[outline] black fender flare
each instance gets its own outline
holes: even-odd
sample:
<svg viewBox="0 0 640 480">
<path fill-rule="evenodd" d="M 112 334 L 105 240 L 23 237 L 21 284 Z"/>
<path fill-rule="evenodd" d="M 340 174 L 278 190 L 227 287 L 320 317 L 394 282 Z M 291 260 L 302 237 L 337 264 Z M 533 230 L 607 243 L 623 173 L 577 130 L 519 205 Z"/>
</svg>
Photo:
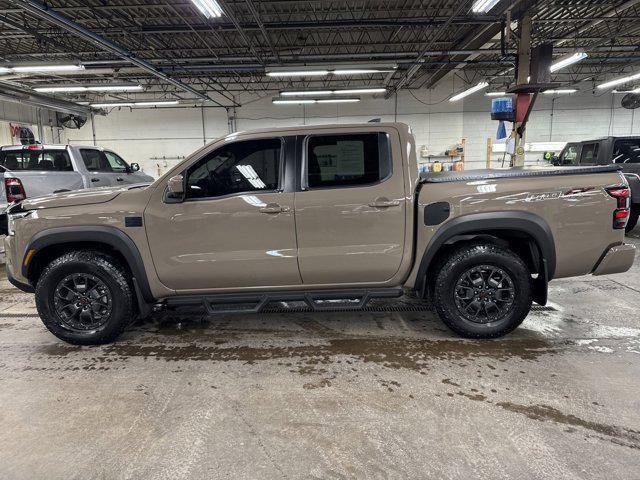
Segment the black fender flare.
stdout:
<svg viewBox="0 0 640 480">
<path fill-rule="evenodd" d="M 107 244 L 122 255 L 126 261 L 132 273 L 134 285 L 136 285 L 145 301 L 151 303 L 155 301 L 151 291 L 141 255 L 134 241 L 122 231 L 114 227 L 108 226 L 70 226 L 68 227 L 56 227 L 44 230 L 34 235 L 31 239 L 25 251 L 35 250 L 36 254 L 45 248 L 50 246 L 83 242 L 91 242 Z M 26 265 L 23 258 L 22 267 L 22 274 L 24 278 L 29 278 L 29 267 L 33 262 Z"/>
<path fill-rule="evenodd" d="M 554 239 L 550 227 L 544 219 L 533 213 L 522 211 L 503 211 L 501 212 L 492 212 L 468 214 L 453 218 L 438 229 L 427 245 L 418 270 L 417 286 L 420 287 L 426 276 L 429 267 L 432 263 L 439 249 L 450 240 L 456 236 L 472 234 L 480 234 L 493 231 L 516 231 L 524 233 L 532 237 L 540 249 L 541 260 L 540 271 L 543 275 L 546 271 L 545 284 L 554 277 L 556 265 L 556 252 Z"/>
</svg>

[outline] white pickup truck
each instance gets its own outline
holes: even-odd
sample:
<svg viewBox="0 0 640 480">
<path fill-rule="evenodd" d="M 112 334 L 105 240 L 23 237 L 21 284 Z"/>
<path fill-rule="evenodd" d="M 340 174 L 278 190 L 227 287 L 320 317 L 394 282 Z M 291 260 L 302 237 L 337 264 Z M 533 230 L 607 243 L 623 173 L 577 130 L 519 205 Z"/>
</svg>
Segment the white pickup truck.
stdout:
<svg viewBox="0 0 640 480">
<path fill-rule="evenodd" d="M 135 163 L 129 165 L 113 151 L 94 146 L 48 145 L 18 145 L 0 147 L 0 178 L 3 182 L 0 186 L 0 213 L 12 202 L 54 193 L 90 188 L 152 182 L 153 178 L 139 171 L 139 165 Z"/>
</svg>

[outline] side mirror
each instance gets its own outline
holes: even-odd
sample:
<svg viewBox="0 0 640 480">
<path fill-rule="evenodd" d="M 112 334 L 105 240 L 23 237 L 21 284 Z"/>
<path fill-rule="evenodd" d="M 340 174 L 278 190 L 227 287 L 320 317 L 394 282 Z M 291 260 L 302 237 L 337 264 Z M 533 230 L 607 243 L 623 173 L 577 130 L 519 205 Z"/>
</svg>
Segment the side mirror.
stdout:
<svg viewBox="0 0 640 480">
<path fill-rule="evenodd" d="M 181 200 L 184 195 L 184 178 L 182 174 L 173 176 L 169 180 L 167 186 L 167 198 L 175 200 Z"/>
<path fill-rule="evenodd" d="M 140 167 L 138 163 L 132 163 L 130 166 L 131 173 L 132 172 L 136 172 L 140 170 Z"/>
</svg>

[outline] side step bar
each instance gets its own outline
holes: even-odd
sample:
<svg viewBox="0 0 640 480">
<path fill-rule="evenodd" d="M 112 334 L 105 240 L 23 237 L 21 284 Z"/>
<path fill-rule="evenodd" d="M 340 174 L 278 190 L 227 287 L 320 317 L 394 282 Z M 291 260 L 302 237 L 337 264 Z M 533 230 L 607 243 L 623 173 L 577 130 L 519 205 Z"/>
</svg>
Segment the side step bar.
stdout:
<svg viewBox="0 0 640 480">
<path fill-rule="evenodd" d="M 303 302 L 313 311 L 346 311 L 363 309 L 372 299 L 387 298 L 397 298 L 403 295 L 403 290 L 399 288 L 388 288 L 384 289 L 297 291 L 289 291 L 248 294 L 220 294 L 201 296 L 182 296 L 170 298 L 165 301 L 166 307 L 170 308 L 192 306 L 203 306 L 208 315 L 234 313 L 258 313 L 262 311 L 274 302 Z"/>
</svg>

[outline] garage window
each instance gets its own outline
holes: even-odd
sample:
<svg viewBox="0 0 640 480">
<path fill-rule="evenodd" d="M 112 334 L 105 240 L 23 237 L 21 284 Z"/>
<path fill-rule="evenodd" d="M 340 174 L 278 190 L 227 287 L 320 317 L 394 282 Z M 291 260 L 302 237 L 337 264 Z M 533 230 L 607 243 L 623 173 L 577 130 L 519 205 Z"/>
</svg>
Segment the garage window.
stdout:
<svg viewBox="0 0 640 480">
<path fill-rule="evenodd" d="M 273 191 L 278 189 L 280 173 L 282 143 L 281 139 L 261 139 L 228 144 L 216 150 L 192 166 L 187 172 L 187 184 L 186 198 L 209 198 L 245 192 Z"/>
<path fill-rule="evenodd" d="M 307 184 L 309 188 L 336 187 L 359 185 L 376 183 L 387 178 L 391 172 L 391 157 L 389 151 L 387 135 L 382 133 L 313 136 L 308 139 L 307 150 Z"/>
</svg>

